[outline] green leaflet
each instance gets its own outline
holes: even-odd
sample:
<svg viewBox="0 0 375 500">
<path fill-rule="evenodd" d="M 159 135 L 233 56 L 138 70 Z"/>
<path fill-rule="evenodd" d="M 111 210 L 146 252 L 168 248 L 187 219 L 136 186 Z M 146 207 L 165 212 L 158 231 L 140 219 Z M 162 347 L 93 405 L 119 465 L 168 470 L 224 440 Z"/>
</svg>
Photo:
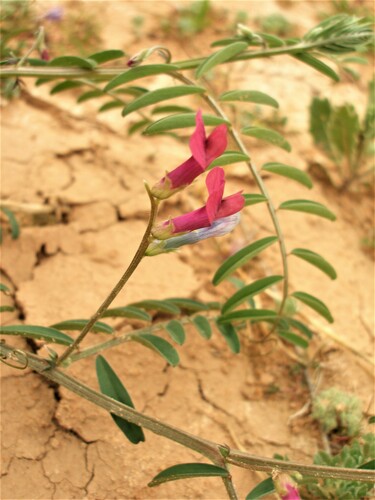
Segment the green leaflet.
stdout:
<svg viewBox="0 0 375 500">
<path fill-rule="evenodd" d="M 98 110 L 98 113 L 101 113 L 115 108 L 122 107 L 123 107 L 124 103 L 119 101 L 109 101 L 101 106 Z"/>
<path fill-rule="evenodd" d="M 185 479 L 197 477 L 226 477 L 230 474 L 227 470 L 216 465 L 200 463 L 188 463 L 184 464 L 175 465 L 164 470 L 154 477 L 152 481 L 147 485 L 151 487 L 157 486 L 165 482 L 181 479 Z"/>
<path fill-rule="evenodd" d="M 162 118 L 152 123 L 144 130 L 143 135 L 150 135 L 165 132 L 167 131 L 195 126 L 196 122 L 196 113 L 180 113 L 182 114 L 173 115 Z M 216 126 L 222 124 L 222 123 L 229 124 L 225 119 L 211 115 L 206 115 L 206 114 L 202 116 L 203 121 L 206 126 Z"/>
<path fill-rule="evenodd" d="M 199 94 L 207 92 L 205 88 L 191 85 L 181 85 L 179 86 L 161 88 L 148 92 L 142 95 L 131 102 L 126 106 L 124 108 L 122 112 L 122 116 L 126 116 L 131 113 L 144 107 L 163 101 L 171 99 L 188 95 Z"/>
<path fill-rule="evenodd" d="M 65 345 L 69 345 L 73 343 L 73 339 L 69 336 L 61 332 L 54 328 L 48 327 L 28 325 L 10 325 L 8 326 L 0 326 L 0 334 L 5 335 L 17 335 L 38 340 L 43 340 L 47 342 L 51 342 L 60 344 Z"/>
<path fill-rule="evenodd" d="M 166 299 L 168 303 L 171 303 L 181 309 L 186 311 L 191 312 L 205 311 L 210 309 L 209 305 L 208 305 L 196 300 L 183 298 L 170 298 Z"/>
<path fill-rule="evenodd" d="M 186 337 L 184 328 L 181 322 L 176 320 L 172 320 L 166 324 L 165 327 L 166 330 L 170 336 L 177 344 L 182 345 L 184 344 L 185 340 Z"/>
<path fill-rule="evenodd" d="M 329 209 L 323 205 L 317 202 L 310 200 L 290 200 L 282 203 L 279 207 L 279 209 L 289 210 L 303 212 L 312 214 L 328 219 L 332 221 L 336 220 L 336 216 Z"/>
<path fill-rule="evenodd" d="M 0 210 L 7 216 L 11 231 L 11 235 L 12 239 L 17 239 L 19 236 L 20 232 L 20 228 L 16 218 L 13 212 L 13 211 L 6 207 L 0 206 Z"/>
<path fill-rule="evenodd" d="M 198 67 L 195 74 L 196 78 L 200 78 L 206 73 L 216 66 L 225 62 L 242 52 L 248 48 L 247 42 L 239 41 L 231 44 L 216 52 L 204 60 Z"/>
<path fill-rule="evenodd" d="M 289 152 L 291 151 L 291 146 L 282 135 L 275 131 L 267 128 L 250 126 L 249 127 L 245 127 L 240 131 L 245 135 L 250 136 L 255 138 L 260 139 Z"/>
<path fill-rule="evenodd" d="M 61 322 L 51 325 L 51 327 L 59 330 L 63 330 L 80 331 L 85 327 L 89 320 L 85 319 L 75 319 L 73 320 L 69 320 Z M 113 329 L 111 326 L 104 323 L 100 321 L 96 321 L 91 330 L 93 332 L 98 333 L 100 332 L 109 334 L 113 334 Z"/>
<path fill-rule="evenodd" d="M 238 354 L 240 351 L 240 343 L 238 335 L 235 328 L 234 327 L 231 323 L 223 324 L 225 323 L 222 324 L 217 321 L 216 320 L 216 325 L 220 333 L 222 334 L 230 349 L 234 354 Z"/>
<path fill-rule="evenodd" d="M 0 292 L 2 292 L 7 295 L 11 294 L 10 293 L 10 291 L 9 287 L 2 283 L 0 283 Z"/>
<path fill-rule="evenodd" d="M 212 332 L 210 324 L 206 317 L 205 317 L 201 315 L 197 315 L 192 320 L 194 324 L 201 336 L 205 339 L 210 339 L 212 334 Z"/>
<path fill-rule="evenodd" d="M 131 304 L 133 306 L 144 309 L 149 310 L 153 310 L 158 311 L 163 313 L 175 315 L 180 313 L 179 307 L 168 300 L 155 300 L 151 299 L 149 300 L 145 300 L 141 301 Z"/>
<path fill-rule="evenodd" d="M 170 64 L 155 64 L 153 65 L 144 65 L 129 69 L 120 75 L 117 76 L 108 82 L 104 89 L 105 92 L 113 89 L 128 82 L 132 81 L 149 76 L 158 74 L 169 73 L 179 69 L 178 67 Z"/>
<path fill-rule="evenodd" d="M 52 95 L 66 90 L 70 90 L 70 89 L 79 87 L 83 85 L 83 82 L 81 82 L 73 80 L 68 80 L 61 82 L 51 88 L 50 93 Z"/>
<path fill-rule="evenodd" d="M 279 106 L 278 102 L 270 96 L 264 93 L 259 91 L 234 90 L 232 91 L 227 91 L 220 95 L 219 100 L 223 102 L 230 102 L 234 101 L 249 102 L 259 104 L 267 105 L 276 108 L 280 107 Z"/>
<path fill-rule="evenodd" d="M 264 202 L 265 201 L 267 201 L 267 199 L 264 195 L 260 194 L 243 194 L 243 196 L 245 200 L 245 206 L 248 206 Z"/>
<path fill-rule="evenodd" d="M 302 302 L 314 310 L 319 314 L 325 318 L 329 323 L 333 323 L 333 318 L 329 310 L 325 304 L 319 299 L 309 294 L 304 292 L 296 291 L 291 295 Z"/>
<path fill-rule="evenodd" d="M 245 161 L 245 162 L 250 160 L 250 159 L 246 154 L 236 151 L 227 151 L 217 158 L 210 164 L 209 169 L 210 169 L 217 166 L 223 166 L 231 164 Z"/>
<path fill-rule="evenodd" d="M 308 348 L 309 344 L 305 339 L 294 333 L 289 331 L 282 330 L 278 330 L 278 335 L 285 340 L 290 343 L 299 347 L 301 347 L 305 349 Z"/>
<path fill-rule="evenodd" d="M 153 350 L 162 356 L 167 362 L 173 366 L 177 366 L 179 362 L 179 357 L 177 352 L 171 344 L 162 338 L 152 334 L 144 333 L 145 334 L 133 335 L 128 335 L 132 340 L 141 344 Z"/>
<path fill-rule="evenodd" d="M 152 318 L 150 314 L 143 310 L 137 307 L 133 306 L 126 306 L 124 307 L 119 307 L 106 310 L 102 317 L 125 317 L 133 319 L 136 319 L 149 322 Z"/>
<path fill-rule="evenodd" d="M 291 250 L 291 254 L 296 256 L 308 262 L 322 271 L 327 275 L 333 280 L 337 278 L 337 274 L 335 270 L 332 265 L 321 256 L 314 252 L 307 249 L 298 248 Z"/>
<path fill-rule="evenodd" d="M 97 64 L 96 61 L 88 58 L 83 58 L 75 56 L 62 56 L 53 59 L 47 63 L 47 66 L 55 66 L 74 67 L 78 67 L 84 69 L 94 69 Z"/>
<path fill-rule="evenodd" d="M 261 292 L 270 286 L 282 280 L 283 276 L 276 275 L 278 276 L 271 276 L 257 280 L 249 285 L 245 286 L 239 290 L 228 299 L 225 303 L 222 308 L 222 314 L 226 314 L 249 298 Z"/>
<path fill-rule="evenodd" d="M 15 309 L 15 307 L 8 305 L 2 305 L 4 306 L 0 306 L 0 313 L 5 312 L 13 312 Z"/>
<path fill-rule="evenodd" d="M 313 56 L 309 53 L 305 52 L 306 53 L 292 54 L 292 56 L 297 59 L 312 67 L 321 73 L 337 82 L 340 81 L 338 74 L 330 67 L 324 63 L 319 59 Z"/>
<path fill-rule="evenodd" d="M 191 108 L 183 106 L 173 105 L 168 105 L 164 106 L 159 106 L 154 108 L 151 113 L 152 115 L 156 114 L 177 113 L 192 113 L 193 111 Z"/>
<path fill-rule="evenodd" d="M 107 396 L 128 406 L 134 409 L 134 405 L 129 394 L 125 388 L 121 381 L 103 356 L 99 355 L 96 359 L 96 368 L 97 376 L 101 392 Z M 142 428 L 135 424 L 131 423 L 116 415 L 110 414 L 116 424 L 133 445 L 146 440 Z"/>
<path fill-rule="evenodd" d="M 272 321 L 277 318 L 277 314 L 275 311 L 266 309 L 246 309 L 233 312 L 230 312 L 219 317 L 218 320 L 218 324 L 229 323 L 236 321 L 242 321 L 246 320 L 255 321 L 265 321 L 263 320 Z"/>
<path fill-rule="evenodd" d="M 292 179 L 309 188 L 312 188 L 313 185 L 311 179 L 307 173 L 294 167 L 275 162 L 271 162 L 263 165 L 262 169 L 266 171 Z"/>
<path fill-rule="evenodd" d="M 267 478 L 252 489 L 246 497 L 246 500 L 257 500 L 263 497 L 264 496 L 272 493 L 275 492 L 274 484 L 272 480 L 272 478 Z"/>
<path fill-rule="evenodd" d="M 257 241 L 247 246 L 240 250 L 235 254 L 226 259 L 216 272 L 214 276 L 212 281 L 215 286 L 225 279 L 228 275 L 232 274 L 237 268 L 242 266 L 249 260 L 257 255 L 269 246 L 276 242 L 278 238 L 275 236 L 270 236 Z"/>
<path fill-rule="evenodd" d="M 93 54 L 87 57 L 91 60 L 93 60 L 98 64 L 102 64 L 109 61 L 120 58 L 125 56 L 125 53 L 121 50 L 103 50 L 105 51 L 98 52 Z"/>
</svg>

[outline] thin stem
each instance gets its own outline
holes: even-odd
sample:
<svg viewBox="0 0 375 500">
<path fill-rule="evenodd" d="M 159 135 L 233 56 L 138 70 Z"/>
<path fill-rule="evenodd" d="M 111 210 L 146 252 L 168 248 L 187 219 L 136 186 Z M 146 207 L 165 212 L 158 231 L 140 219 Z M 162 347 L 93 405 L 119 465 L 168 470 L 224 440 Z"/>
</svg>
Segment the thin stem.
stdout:
<svg viewBox="0 0 375 500">
<path fill-rule="evenodd" d="M 167 320 L 169 321 L 162 322 L 129 332 L 127 332 L 109 340 L 95 345 L 87 348 L 78 353 L 74 354 L 66 360 L 67 364 L 92 356 L 107 349 L 120 345 L 127 342 L 131 341 L 133 337 L 152 331 L 153 332 L 164 329 L 167 324 L 171 320 Z M 187 324 L 191 323 L 191 318 L 189 317 L 187 318 L 179 318 L 179 321 L 183 324 Z M 207 321 L 215 321 L 218 316 L 206 317 Z"/>
<path fill-rule="evenodd" d="M 284 279 L 283 282 L 283 293 L 281 302 L 279 308 L 278 313 L 281 317 L 285 303 L 288 296 L 289 278 L 287 254 L 283 233 L 271 198 L 261 176 L 256 169 L 250 158 L 249 160 L 245 162 L 250 170 L 261 193 L 267 198 L 267 205 L 275 230 L 277 236 L 280 249 L 282 262 Z M 200 96 L 205 100 L 218 116 L 230 123 L 230 121 L 224 112 L 213 97 L 209 95 L 203 94 Z M 232 138 L 237 145 L 241 152 L 250 157 L 246 147 L 236 130 L 230 127 L 229 132 Z M 178 73 L 172 73 L 171 75 L 189 85 L 195 85 L 195 82 Z"/>
<path fill-rule="evenodd" d="M 106 79 L 116 76 L 124 72 L 124 68 L 100 68 L 91 70 L 76 68 L 48 67 L 36 67 L 20 68 L 19 70 L 15 67 L 1 69 L 0 77 L 6 78 L 10 76 L 51 77 L 78 78 L 81 77 L 90 77 Z M 294 45 L 287 45 L 280 47 L 268 49 L 250 51 L 239 54 L 229 60 L 225 61 L 225 63 L 235 62 L 265 57 L 269 57 L 288 54 L 291 55 L 309 51 L 322 47 L 336 43 L 345 43 L 348 37 L 333 37 L 329 39 L 306 43 L 307 42 L 301 42 Z M 183 61 L 179 61 L 171 63 L 180 71 L 197 68 L 207 57 L 202 57 Z"/>
<path fill-rule="evenodd" d="M 274 470 L 297 471 L 304 475 L 314 477 L 341 479 L 354 481 L 371 482 L 375 479 L 374 471 L 363 469 L 355 469 L 302 464 L 256 456 L 237 450 L 233 450 L 226 446 L 225 458 L 222 453 L 223 446 L 203 438 L 199 437 L 143 414 L 132 408 L 95 391 L 58 368 L 51 368 L 47 360 L 30 353 L 23 352 L 29 367 L 51 381 L 61 385 L 74 393 L 113 414 L 193 450 L 205 456 L 218 465 L 223 465 L 223 458 L 226 463 L 251 470 L 258 470 L 270 473 Z M 0 343 L 0 357 L 6 359 L 14 353 L 14 348 L 4 343 Z"/>
<path fill-rule="evenodd" d="M 223 482 L 228 494 L 230 500 L 238 500 L 238 498 L 232 479 L 232 477 L 228 470 L 228 476 L 226 477 L 222 477 Z M 224 463 L 224 467 L 227 468 L 225 465 Z"/>
<path fill-rule="evenodd" d="M 149 244 L 149 240 L 157 212 L 158 202 L 151 194 L 146 184 L 147 192 L 149 196 L 151 205 L 151 209 L 148 224 L 139 246 L 131 262 L 123 275 L 110 293 L 95 313 L 90 319 L 74 342 L 72 343 L 56 361 L 56 365 L 60 364 L 74 351 L 89 332 L 97 320 L 99 320 L 110 305 L 117 296 L 136 269 L 141 261 Z"/>
</svg>

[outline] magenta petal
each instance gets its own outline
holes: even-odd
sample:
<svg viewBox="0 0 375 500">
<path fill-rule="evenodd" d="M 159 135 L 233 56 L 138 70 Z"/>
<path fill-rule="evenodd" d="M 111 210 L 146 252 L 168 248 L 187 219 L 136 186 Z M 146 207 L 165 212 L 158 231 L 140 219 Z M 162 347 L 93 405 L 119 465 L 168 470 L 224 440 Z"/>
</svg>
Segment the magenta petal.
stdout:
<svg viewBox="0 0 375 500">
<path fill-rule="evenodd" d="M 198 209 L 186 214 L 176 217 L 171 220 L 174 229 L 173 232 L 175 234 L 183 232 L 190 231 L 201 228 L 205 227 L 209 227 L 211 225 L 207 215 L 206 207 L 202 207 Z"/>
<path fill-rule="evenodd" d="M 206 204 L 207 215 L 211 225 L 216 218 L 222 199 L 224 191 L 225 183 L 225 174 L 222 168 L 217 167 L 211 170 L 208 174 L 206 179 L 206 183 L 209 195 Z"/>
<path fill-rule="evenodd" d="M 190 157 L 190 158 L 170 172 L 167 175 L 171 182 L 171 188 L 174 189 L 186 186 L 192 183 L 195 178 L 201 174 L 205 170 L 200 165 L 195 159 L 194 157 Z"/>
<path fill-rule="evenodd" d="M 229 216 L 240 211 L 243 207 L 245 202 L 244 198 L 240 192 L 236 193 L 223 199 L 221 203 L 220 207 L 217 213 L 216 218 L 221 218 Z"/>
<path fill-rule="evenodd" d="M 199 110 L 196 115 L 196 126 L 195 130 L 190 139 L 190 149 L 194 158 L 199 164 L 203 170 L 207 167 L 206 158 L 206 137 L 203 119 L 201 110 Z"/>
<path fill-rule="evenodd" d="M 206 141 L 206 153 L 205 151 L 206 159 L 206 166 L 210 165 L 210 163 L 223 154 L 227 146 L 227 128 L 225 124 L 222 124 L 215 128 L 209 136 Z"/>
</svg>

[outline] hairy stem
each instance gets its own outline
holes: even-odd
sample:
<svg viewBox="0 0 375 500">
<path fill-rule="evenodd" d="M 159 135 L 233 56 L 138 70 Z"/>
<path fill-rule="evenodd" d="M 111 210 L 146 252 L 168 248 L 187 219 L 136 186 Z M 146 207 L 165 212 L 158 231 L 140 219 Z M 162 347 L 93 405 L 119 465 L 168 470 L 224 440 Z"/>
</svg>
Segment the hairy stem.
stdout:
<svg viewBox="0 0 375 500">
<path fill-rule="evenodd" d="M 149 244 L 149 239 L 151 234 L 151 230 L 157 213 L 158 202 L 154 199 L 146 185 L 151 204 L 151 208 L 148 225 L 138 248 L 130 264 L 123 275 L 110 293 L 95 313 L 90 319 L 74 342 L 72 343 L 56 361 L 56 365 L 61 364 L 78 346 L 92 328 L 97 320 L 99 320 L 122 289 L 128 280 L 132 275 L 140 263 Z"/>
<path fill-rule="evenodd" d="M 10 68 L 1 68 L 0 77 L 4 78 L 12 76 L 27 77 L 48 77 L 75 78 L 86 77 L 104 79 L 115 77 L 124 72 L 124 68 L 100 68 L 91 70 L 76 68 L 50 67 L 37 67 L 19 68 L 13 66 Z M 347 42 L 347 37 L 342 36 L 311 42 L 300 42 L 294 45 L 285 45 L 281 47 L 250 51 L 239 54 L 229 60 L 225 61 L 227 63 L 253 59 L 258 58 L 290 54 L 290 55 L 317 50 L 322 47 L 337 43 L 338 44 Z M 173 62 L 176 69 L 182 71 L 197 68 L 208 56 L 188 60 Z"/>
<path fill-rule="evenodd" d="M 109 412 L 173 441 L 178 443 L 207 457 L 219 466 L 223 466 L 223 458 L 225 463 L 251 470 L 257 470 L 270 473 L 275 470 L 297 471 L 306 476 L 371 482 L 375 480 L 375 473 L 371 470 L 309 465 L 261 457 L 227 447 L 194 435 L 141 413 L 134 409 L 95 391 L 57 368 L 50 368 L 49 361 L 33 354 L 22 351 L 22 355 L 27 359 L 30 368 L 50 380 L 57 383 L 83 398 L 93 403 Z M 16 350 L 11 346 L 1 342 L 0 347 L 0 357 L 4 359 L 10 359 Z M 225 448 L 225 456 L 221 451 Z"/>
</svg>

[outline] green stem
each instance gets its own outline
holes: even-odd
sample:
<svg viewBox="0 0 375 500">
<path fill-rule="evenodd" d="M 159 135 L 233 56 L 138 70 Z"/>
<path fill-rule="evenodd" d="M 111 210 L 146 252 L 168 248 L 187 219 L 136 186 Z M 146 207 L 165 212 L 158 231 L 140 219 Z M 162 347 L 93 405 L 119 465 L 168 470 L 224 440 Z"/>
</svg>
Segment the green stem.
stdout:
<svg viewBox="0 0 375 500">
<path fill-rule="evenodd" d="M 138 248 L 130 264 L 123 275 L 110 293 L 95 313 L 90 319 L 74 342 L 72 343 L 56 361 L 56 366 L 62 363 L 74 351 L 89 332 L 97 320 L 99 320 L 110 305 L 117 296 L 136 269 L 141 261 L 149 244 L 149 240 L 157 212 L 158 202 L 151 194 L 147 186 L 146 185 L 147 192 L 149 196 L 151 204 L 151 208 L 148 225 Z"/>
<path fill-rule="evenodd" d="M 29 367 L 44 377 L 66 388 L 74 393 L 113 414 L 193 450 L 205 456 L 218 465 L 223 465 L 223 458 L 226 463 L 251 470 L 257 470 L 270 473 L 274 470 L 297 471 L 304 475 L 314 477 L 341 479 L 354 481 L 371 482 L 375 481 L 375 474 L 372 470 L 322 466 L 296 463 L 256 456 L 237 450 L 233 450 L 226 446 L 225 458 L 222 451 L 223 446 L 209 440 L 201 438 L 141 413 L 134 409 L 95 391 L 67 374 L 66 372 L 56 368 L 51 368 L 47 360 L 30 353 L 23 352 L 25 358 L 28 362 Z M 0 357 L 7 360 L 16 349 L 4 343 L 0 343 Z"/>
<path fill-rule="evenodd" d="M 76 68 L 48 67 L 36 67 L 20 68 L 19 71 L 16 67 L 6 68 L 2 67 L 0 74 L 0 78 L 4 78 L 12 76 L 27 77 L 52 77 L 71 78 L 90 77 L 102 79 L 106 79 L 117 76 L 124 72 L 123 68 L 100 68 L 91 70 Z M 345 43 L 348 39 L 345 36 L 341 37 L 333 37 L 330 39 L 320 40 L 313 42 L 301 42 L 294 45 L 261 50 L 251 51 L 239 54 L 229 60 L 225 61 L 225 63 L 235 62 L 265 57 L 269 57 L 288 54 L 296 54 L 313 50 L 317 50 L 321 47 L 337 43 Z M 184 61 L 179 61 L 172 63 L 178 70 L 182 71 L 197 68 L 208 57 L 201 57 Z"/>
<path fill-rule="evenodd" d="M 74 354 L 67 359 L 67 364 L 92 356 L 107 349 L 123 344 L 132 340 L 132 337 L 145 333 L 158 331 L 164 329 L 167 324 L 171 320 L 167 320 L 169 321 L 162 322 L 129 332 L 120 335 L 107 341 L 103 342 L 87 348 L 78 353 Z M 189 317 L 187 318 L 179 318 L 179 322 L 183 324 L 187 324 L 191 323 L 191 318 Z M 206 317 L 207 321 L 215 321 L 218 316 Z"/>
</svg>

